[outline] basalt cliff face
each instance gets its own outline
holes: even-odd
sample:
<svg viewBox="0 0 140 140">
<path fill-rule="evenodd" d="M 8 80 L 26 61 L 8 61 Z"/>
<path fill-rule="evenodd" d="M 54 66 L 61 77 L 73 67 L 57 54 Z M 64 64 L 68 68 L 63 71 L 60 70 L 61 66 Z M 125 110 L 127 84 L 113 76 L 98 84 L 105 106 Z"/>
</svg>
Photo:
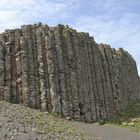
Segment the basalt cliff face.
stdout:
<svg viewBox="0 0 140 140">
<path fill-rule="evenodd" d="M 10 102 L 22 104 L 29 107 L 42 110 L 42 111 L 55 112 L 65 117 L 69 117 L 79 121 L 92 122 L 98 120 L 112 117 L 128 104 L 140 98 L 140 82 L 135 62 L 129 53 L 121 49 L 118 50 L 112 49 L 109 45 L 97 44 L 92 36 L 91 38 L 88 33 L 79 33 L 67 26 L 59 25 L 55 27 L 49 27 L 40 23 L 39 24 L 29 25 L 23 25 L 21 29 L 7 30 L 3 33 L 0 34 L 0 100 L 5 100 Z"/>
</svg>

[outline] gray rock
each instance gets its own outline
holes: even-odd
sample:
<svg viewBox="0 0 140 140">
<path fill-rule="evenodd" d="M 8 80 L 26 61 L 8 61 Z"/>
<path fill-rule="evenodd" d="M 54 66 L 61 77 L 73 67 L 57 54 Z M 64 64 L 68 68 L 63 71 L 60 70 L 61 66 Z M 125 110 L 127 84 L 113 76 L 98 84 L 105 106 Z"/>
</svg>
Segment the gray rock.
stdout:
<svg viewBox="0 0 140 140">
<path fill-rule="evenodd" d="M 98 120 L 109 118 L 117 114 L 121 109 L 126 107 L 126 105 L 140 98 L 140 78 L 139 78 L 135 61 L 129 53 L 121 48 L 118 50 L 112 49 L 109 45 L 101 44 L 97 44 L 92 36 L 91 38 L 88 33 L 79 33 L 75 30 L 67 26 L 59 25 L 55 27 L 50 27 L 40 23 L 32 25 L 23 25 L 20 29 L 8 30 L 0 35 L 0 100 L 4 100 L 15 103 L 19 103 L 32 108 L 39 109 L 45 112 L 51 112 L 58 113 L 67 119 L 68 115 L 70 119 L 74 119 L 79 121 L 92 122 Z"/>
</svg>

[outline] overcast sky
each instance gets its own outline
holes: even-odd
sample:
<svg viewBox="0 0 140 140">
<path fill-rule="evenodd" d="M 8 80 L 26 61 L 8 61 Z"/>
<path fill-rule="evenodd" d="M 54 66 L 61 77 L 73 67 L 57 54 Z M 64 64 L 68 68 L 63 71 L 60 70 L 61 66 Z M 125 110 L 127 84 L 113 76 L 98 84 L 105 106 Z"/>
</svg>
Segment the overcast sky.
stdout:
<svg viewBox="0 0 140 140">
<path fill-rule="evenodd" d="M 3 32 L 5 29 L 19 27 L 23 24 L 27 24 L 40 22 L 45 23 L 52 26 L 56 25 L 59 23 L 63 24 L 67 24 L 72 27 L 77 29 L 78 31 L 82 31 L 89 32 L 95 39 L 98 44 L 102 42 L 110 45 L 115 48 L 121 47 L 128 51 L 135 59 L 137 63 L 140 75 L 140 0 L 0 0 L 0 32 Z"/>
</svg>

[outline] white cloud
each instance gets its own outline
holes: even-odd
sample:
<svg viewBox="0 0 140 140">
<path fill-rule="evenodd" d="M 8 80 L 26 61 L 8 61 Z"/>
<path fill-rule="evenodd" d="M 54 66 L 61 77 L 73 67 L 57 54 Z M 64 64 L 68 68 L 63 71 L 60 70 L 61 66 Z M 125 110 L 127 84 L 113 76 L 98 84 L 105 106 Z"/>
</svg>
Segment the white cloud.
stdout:
<svg viewBox="0 0 140 140">
<path fill-rule="evenodd" d="M 95 37 L 95 40 L 99 43 L 103 42 L 104 43 L 111 44 L 111 46 L 117 48 L 121 47 L 128 51 L 134 58 L 137 61 L 139 74 L 140 74 L 140 60 L 139 56 L 140 50 L 140 26 L 139 13 L 128 11 L 126 11 L 126 7 L 123 6 L 127 3 L 123 3 L 123 4 L 117 7 L 117 3 L 115 7 L 112 5 L 116 4 L 111 0 L 109 0 L 105 6 L 102 8 L 107 10 L 107 13 L 106 10 L 103 14 L 94 16 L 90 15 L 86 16 L 82 16 L 78 18 L 77 18 L 75 26 L 79 31 L 83 31 L 90 32 L 91 35 Z M 116 14 L 116 11 L 119 9 L 123 11 L 120 14 L 119 10 Z M 117 1 L 119 0 L 114 0 Z"/>
<path fill-rule="evenodd" d="M 0 3 L 0 29 L 1 33 L 5 28 L 10 28 L 17 27 L 23 24 L 27 24 L 42 21 L 49 21 L 49 23 L 52 19 L 52 22 L 63 17 L 63 18 L 69 16 L 67 11 L 65 15 L 64 13 L 68 7 L 68 3 L 61 2 L 61 3 L 48 0 L 10 0 L 5 0 Z"/>
</svg>

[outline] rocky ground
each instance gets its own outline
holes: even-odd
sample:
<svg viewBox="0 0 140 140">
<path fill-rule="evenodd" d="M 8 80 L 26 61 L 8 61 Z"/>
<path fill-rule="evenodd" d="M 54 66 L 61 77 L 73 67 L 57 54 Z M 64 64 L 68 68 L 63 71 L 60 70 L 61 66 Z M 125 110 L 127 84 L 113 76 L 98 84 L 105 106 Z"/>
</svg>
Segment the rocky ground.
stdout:
<svg viewBox="0 0 140 140">
<path fill-rule="evenodd" d="M 104 125 L 94 124 L 87 124 L 79 122 L 65 120 L 56 114 L 43 113 L 37 110 L 30 109 L 30 108 L 8 103 L 3 101 L 0 101 L 0 140 L 85 140 L 136 140 L 140 140 L 140 133 L 133 132 L 128 129 L 110 125 L 108 124 Z"/>
<path fill-rule="evenodd" d="M 20 106 L 20 105 L 11 104 L 6 102 L 1 101 L 0 104 L 0 140 L 61 140 L 65 139 L 70 140 L 76 139 L 77 140 L 84 139 L 85 135 L 80 129 L 76 129 L 72 124 L 70 121 L 67 121 L 59 117 L 55 114 L 53 114 L 43 113 L 37 110 L 33 110 L 29 108 Z"/>
</svg>

